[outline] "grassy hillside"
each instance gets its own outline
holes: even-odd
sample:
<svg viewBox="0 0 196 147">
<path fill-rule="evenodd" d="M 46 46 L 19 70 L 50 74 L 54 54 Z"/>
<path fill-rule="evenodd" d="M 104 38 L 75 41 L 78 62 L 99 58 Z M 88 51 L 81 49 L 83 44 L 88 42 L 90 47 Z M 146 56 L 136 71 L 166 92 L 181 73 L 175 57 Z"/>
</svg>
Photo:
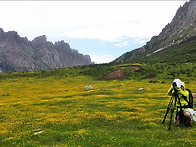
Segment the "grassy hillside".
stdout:
<svg viewBox="0 0 196 147">
<path fill-rule="evenodd" d="M 125 59 L 123 59 L 127 62 L 129 62 L 136 63 L 134 62 L 145 63 L 158 63 L 156 62 L 165 63 L 177 63 L 196 62 L 196 38 L 195 36 L 191 38 L 190 38 L 185 41 L 180 43 L 180 44 L 172 46 L 166 49 L 161 51 L 154 54 L 151 53 L 154 52 L 149 49 L 149 51 L 147 46 L 144 46 L 148 49 L 147 50 L 145 53 L 145 58 L 144 55 L 142 56 L 137 56 L 141 58 L 134 59 L 130 59 L 131 55 L 132 57 L 132 52 L 129 52 L 125 54 Z M 146 57 L 147 54 L 151 54 L 150 56 Z M 156 43 L 159 44 L 159 42 Z"/>
<path fill-rule="evenodd" d="M 171 131 L 168 132 L 169 114 L 164 125 L 161 123 L 166 111 L 170 98 L 166 92 L 174 78 L 178 77 L 185 81 L 187 86 L 194 92 L 196 92 L 195 73 L 190 71 L 196 68 L 195 63 L 177 64 L 167 64 L 163 63 L 147 64 L 136 64 L 142 68 L 133 72 L 128 63 L 127 64 L 111 65 L 94 65 L 55 70 L 42 71 L 38 72 L 18 73 L 12 73 L 0 74 L 0 146 L 94 146 L 196 146 L 195 134 L 196 130 L 196 123 L 193 122 L 193 128 L 187 128 L 183 126 L 177 127 L 172 124 Z M 106 80 L 96 80 L 104 75 L 115 70 L 125 71 L 128 75 L 126 79 Z M 88 91 L 84 91 L 85 85 L 92 85 L 95 89 Z M 149 78 L 151 74 L 155 75 Z M 141 90 L 137 89 L 144 88 Z"/>
</svg>

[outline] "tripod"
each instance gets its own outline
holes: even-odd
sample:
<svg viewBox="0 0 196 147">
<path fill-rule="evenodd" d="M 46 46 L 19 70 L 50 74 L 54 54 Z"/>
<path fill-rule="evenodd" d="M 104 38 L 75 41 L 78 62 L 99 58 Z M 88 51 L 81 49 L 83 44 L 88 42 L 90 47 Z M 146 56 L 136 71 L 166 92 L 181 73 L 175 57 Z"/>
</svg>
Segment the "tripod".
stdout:
<svg viewBox="0 0 196 147">
<path fill-rule="evenodd" d="M 177 96 L 176 98 L 175 93 L 171 98 L 166 111 L 164 118 L 162 122 L 163 125 L 164 123 L 166 118 L 169 111 L 171 110 L 170 120 L 168 130 L 172 129 L 171 128 L 172 118 L 176 105 Z"/>
<path fill-rule="evenodd" d="M 180 108 L 180 113 L 179 111 L 180 115 L 180 122 L 181 122 L 185 121 L 183 119 L 183 113 L 181 104 L 180 99 L 178 95 L 177 90 L 174 88 L 174 92 L 171 98 L 167 108 L 166 113 L 162 122 L 163 125 L 164 123 L 166 118 L 169 111 L 171 110 L 170 120 L 168 130 L 172 129 L 171 128 L 172 118 L 174 111 L 176 107 L 176 104 L 177 98 L 180 106 L 180 107 L 177 108 L 177 112 L 178 112 L 178 108 Z M 173 83 L 173 88 L 174 86 L 175 88 L 175 83 Z"/>
</svg>

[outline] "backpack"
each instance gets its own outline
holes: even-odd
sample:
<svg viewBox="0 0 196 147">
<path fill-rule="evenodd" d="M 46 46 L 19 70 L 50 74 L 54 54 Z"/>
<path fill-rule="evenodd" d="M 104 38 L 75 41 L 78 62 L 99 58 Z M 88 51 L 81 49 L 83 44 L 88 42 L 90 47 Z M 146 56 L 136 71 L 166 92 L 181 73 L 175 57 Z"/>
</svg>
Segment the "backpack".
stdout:
<svg viewBox="0 0 196 147">
<path fill-rule="evenodd" d="M 189 102 L 186 98 L 186 97 L 183 96 L 184 100 L 188 103 L 188 108 L 192 108 L 193 110 L 193 97 L 190 89 L 186 88 L 186 89 L 189 93 Z"/>
</svg>

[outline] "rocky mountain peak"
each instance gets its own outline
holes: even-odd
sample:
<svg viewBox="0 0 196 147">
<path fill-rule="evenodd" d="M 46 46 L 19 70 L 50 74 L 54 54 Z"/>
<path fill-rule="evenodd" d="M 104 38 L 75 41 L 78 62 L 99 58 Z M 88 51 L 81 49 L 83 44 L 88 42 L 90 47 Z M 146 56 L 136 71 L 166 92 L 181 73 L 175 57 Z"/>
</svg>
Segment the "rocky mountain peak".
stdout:
<svg viewBox="0 0 196 147">
<path fill-rule="evenodd" d="M 18 33 L 14 31 L 10 31 L 5 34 L 9 37 L 11 37 L 15 38 L 19 37 Z"/>
<path fill-rule="evenodd" d="M 92 64 L 90 57 L 79 53 L 76 51 L 70 48 L 69 44 L 62 41 L 56 42 L 54 46 L 52 42 L 47 41 L 47 39 L 45 35 L 39 36 L 35 38 L 31 41 L 28 41 L 27 37 L 21 38 L 18 34 L 18 33 L 14 31 L 4 32 L 3 29 L 0 29 L 0 72 L 5 72 L 32 71 L 43 70 L 59 68 L 64 68 L 73 66 L 84 65 Z"/>
<path fill-rule="evenodd" d="M 4 33 L 3 29 L 0 28 L 0 39 L 2 39 L 4 35 Z"/>
<path fill-rule="evenodd" d="M 60 41 L 55 42 L 54 46 L 58 48 L 68 48 L 69 50 L 70 46 L 68 43 L 66 43 L 62 40 Z"/>
<path fill-rule="evenodd" d="M 0 34 L 4 33 L 4 31 L 1 27 L 0 30 Z"/>
<path fill-rule="evenodd" d="M 172 20 L 172 22 L 170 24 L 166 25 L 166 26 L 161 33 L 164 34 L 168 33 L 169 31 L 182 29 L 186 29 L 192 26 L 194 26 L 195 23 L 196 25 L 196 1 L 194 0 L 189 0 L 191 1 L 187 2 L 177 10 L 176 14 Z"/>
<path fill-rule="evenodd" d="M 19 36 L 17 32 L 13 31 L 4 32 L 4 31 L 1 27 L 0 30 L 0 39 L 5 40 L 5 39 L 9 40 L 13 40 L 16 39 L 16 41 Z"/>
<path fill-rule="evenodd" d="M 39 36 L 33 39 L 32 42 L 33 45 L 36 46 L 46 45 L 47 41 L 47 39 L 45 35 L 41 35 L 43 36 Z"/>
<path fill-rule="evenodd" d="M 190 38 L 194 38 L 195 35 L 196 37 L 196 1 L 194 0 L 189 0 L 189 2 L 185 2 L 184 6 L 180 6 L 171 22 L 166 25 L 158 36 L 153 36 L 150 41 L 146 43 L 143 47 L 133 50 L 124 54 L 115 60 L 114 62 L 121 62 L 127 60 L 144 57 L 147 56 L 151 56 L 151 55 L 161 51 L 174 45 L 176 45 Z"/>
</svg>

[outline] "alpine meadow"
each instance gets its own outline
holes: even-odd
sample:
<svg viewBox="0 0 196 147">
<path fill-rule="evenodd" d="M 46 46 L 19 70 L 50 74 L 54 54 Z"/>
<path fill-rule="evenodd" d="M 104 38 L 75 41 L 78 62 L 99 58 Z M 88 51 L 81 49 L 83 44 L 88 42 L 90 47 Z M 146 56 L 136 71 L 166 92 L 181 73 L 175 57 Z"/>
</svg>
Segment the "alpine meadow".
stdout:
<svg viewBox="0 0 196 147">
<path fill-rule="evenodd" d="M 186 84 L 186 88 L 190 89 L 194 97 L 193 109 L 196 111 L 196 19 L 196 0 L 189 0 L 177 10 L 176 14 L 170 23 L 166 25 L 158 36 L 154 36 L 144 46 L 125 53 L 110 63 L 104 64 L 94 64 L 88 55 L 83 55 L 70 48 L 69 44 L 62 41 L 54 44 L 46 40 L 46 36 L 39 37 L 31 42 L 24 38 L 22 38 L 15 32 L 5 32 L 0 28 L 0 135 L 0 146 L 5 147 L 59 147 L 127 147 L 152 147 L 156 146 L 161 147 L 196 147 L 196 122 L 194 121 L 187 127 L 183 124 L 177 127 L 174 123 L 175 108 L 172 118 L 172 111 L 167 114 L 168 108 L 171 97 L 166 94 L 174 79 L 180 79 Z M 162 122 L 166 113 L 167 115 L 164 125 Z M 171 118 L 172 121 L 170 130 L 168 129 Z"/>
<path fill-rule="evenodd" d="M 0 145 L 3 146 L 196 146 L 196 124 L 194 121 L 192 129 L 184 126 L 177 127 L 173 123 L 169 132 L 168 128 L 170 114 L 166 119 L 165 124 L 161 123 L 165 114 L 170 97 L 165 94 L 174 78 L 178 77 L 186 83 L 186 87 L 190 88 L 194 93 L 196 90 L 195 81 L 196 73 L 191 70 L 196 68 L 196 63 L 171 64 L 161 63 L 155 63 L 151 64 L 147 63 L 123 63 L 119 64 L 108 64 L 81 66 L 63 69 L 32 72 L 2 73 L 0 76 L 1 85 L 0 90 L 0 135 Z M 84 91 L 85 85 L 92 85 L 93 89 L 88 91 Z"/>
</svg>

